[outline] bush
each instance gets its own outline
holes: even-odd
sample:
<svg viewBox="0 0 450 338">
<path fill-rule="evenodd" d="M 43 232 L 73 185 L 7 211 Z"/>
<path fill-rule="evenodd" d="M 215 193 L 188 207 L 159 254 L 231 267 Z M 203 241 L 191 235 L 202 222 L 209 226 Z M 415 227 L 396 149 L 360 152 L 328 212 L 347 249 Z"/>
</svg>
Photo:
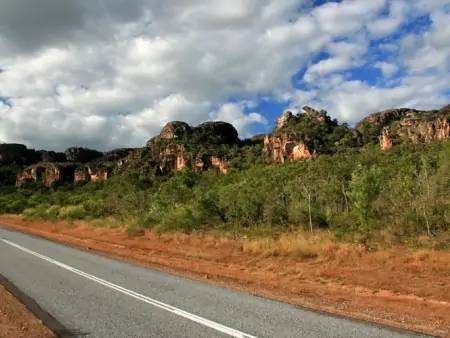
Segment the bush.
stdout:
<svg viewBox="0 0 450 338">
<path fill-rule="evenodd" d="M 202 223 L 198 216 L 189 207 L 183 206 L 179 206 L 170 210 L 165 214 L 160 223 L 155 229 L 160 232 L 173 231 L 180 231 L 188 233 L 201 228 Z"/>
<path fill-rule="evenodd" d="M 65 206 L 67 207 L 62 207 L 59 212 L 59 217 L 63 219 L 74 220 L 84 219 L 88 217 L 89 217 L 89 215 L 86 211 L 83 206 Z"/>
</svg>

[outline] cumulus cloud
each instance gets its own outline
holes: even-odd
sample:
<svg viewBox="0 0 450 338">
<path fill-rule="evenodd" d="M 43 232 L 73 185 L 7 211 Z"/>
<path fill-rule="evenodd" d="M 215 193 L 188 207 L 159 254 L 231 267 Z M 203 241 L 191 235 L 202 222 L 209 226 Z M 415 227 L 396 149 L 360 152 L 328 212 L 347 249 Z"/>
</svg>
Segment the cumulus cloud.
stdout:
<svg viewBox="0 0 450 338">
<path fill-rule="evenodd" d="M 221 106 L 217 111 L 210 113 L 211 120 L 218 120 L 228 122 L 233 124 L 237 129 L 239 133 L 245 137 L 251 136 L 249 129 L 252 125 L 257 124 L 261 124 L 265 125 L 268 123 L 267 119 L 260 114 L 255 112 L 252 112 L 248 114 L 244 114 L 244 109 L 250 105 L 244 101 L 240 103 L 227 103 Z"/>
<path fill-rule="evenodd" d="M 385 78 L 389 78 L 396 74 L 400 68 L 395 64 L 382 61 L 379 61 L 374 64 L 375 67 L 381 70 Z"/>
<path fill-rule="evenodd" d="M 62 149 L 71 145 L 89 146 L 105 150 L 121 146 L 141 146 L 169 120 L 183 120 L 195 124 L 211 119 L 234 123 L 243 138 L 267 128 L 270 121 L 256 108 L 261 99 L 284 102 L 293 106 L 316 104 L 351 123 L 368 111 L 393 105 L 438 106 L 449 97 L 441 94 L 448 90 L 449 58 L 449 0 L 347 0 L 314 6 L 311 0 L 235 0 L 189 1 L 137 0 L 130 2 L 119 0 L 89 0 L 70 1 L 40 0 L 38 5 L 25 0 L 0 0 L 0 140 L 25 143 L 38 148 Z M 348 76 L 353 68 L 381 69 L 382 77 L 375 82 L 363 78 L 355 79 Z M 407 23 L 422 15 L 428 17 L 431 24 L 421 30 L 400 32 Z M 295 74 L 304 74 L 294 82 Z"/>
</svg>

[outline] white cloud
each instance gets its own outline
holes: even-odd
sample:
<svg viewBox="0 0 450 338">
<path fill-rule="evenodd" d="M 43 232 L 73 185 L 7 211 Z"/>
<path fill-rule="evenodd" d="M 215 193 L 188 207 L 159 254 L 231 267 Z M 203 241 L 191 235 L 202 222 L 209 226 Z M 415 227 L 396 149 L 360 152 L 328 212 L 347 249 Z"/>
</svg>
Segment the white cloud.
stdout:
<svg viewBox="0 0 450 338">
<path fill-rule="evenodd" d="M 252 135 L 247 131 L 250 126 L 257 124 L 266 125 L 268 122 L 260 113 L 253 112 L 246 114 L 244 113 L 244 109 L 247 105 L 244 101 L 239 103 L 227 103 L 221 106 L 217 111 L 210 113 L 211 120 L 218 120 L 228 122 L 234 125 L 240 134 L 241 136 L 248 137 Z"/>
<path fill-rule="evenodd" d="M 413 3 L 412 1 L 397 0 L 389 2 L 389 14 L 386 16 L 373 21 L 368 23 L 367 27 L 369 32 L 375 37 L 378 38 L 384 37 L 393 34 L 404 23 L 409 13 L 412 9 L 411 7 Z"/>
<path fill-rule="evenodd" d="M 355 121 L 365 110 L 397 104 L 438 105 L 443 100 L 439 93 L 448 88 L 449 50 L 448 12 L 443 9 L 450 0 L 383 0 L 330 2 L 315 8 L 310 0 L 272 0 L 188 1 L 137 0 L 127 3 L 120 0 L 105 0 L 65 2 L 49 0 L 41 0 L 38 5 L 30 5 L 28 0 L 0 0 L 0 70 L 0 96 L 9 97 L 10 107 L 0 102 L 0 139 L 10 142 L 24 142 L 30 146 L 60 149 L 75 144 L 105 149 L 123 146 L 141 146 L 169 120 L 183 120 L 195 124 L 210 119 L 222 119 L 234 123 L 243 138 L 267 123 L 263 115 L 253 109 L 261 97 L 269 99 L 291 99 L 295 104 L 312 103 L 323 106 L 349 121 Z M 396 32 L 410 17 L 431 14 L 431 30 L 412 34 L 395 47 L 396 41 L 386 40 L 378 47 L 391 57 L 383 59 L 372 54 L 371 39 L 383 37 Z M 346 80 L 345 72 L 353 68 L 374 65 L 382 70 L 385 79 L 396 82 L 388 86 L 381 80 L 378 86 L 359 81 Z M 302 69 L 306 69 L 304 81 L 309 87 L 299 91 L 292 87 L 292 76 Z M 317 62 L 312 62 L 321 51 L 327 53 L 327 57 Z M 395 68 L 405 69 L 406 77 Z"/>
<path fill-rule="evenodd" d="M 376 68 L 380 69 L 382 73 L 385 78 L 389 78 L 396 74 L 399 70 L 399 68 L 396 64 L 381 61 L 374 64 L 375 68 Z"/>
</svg>

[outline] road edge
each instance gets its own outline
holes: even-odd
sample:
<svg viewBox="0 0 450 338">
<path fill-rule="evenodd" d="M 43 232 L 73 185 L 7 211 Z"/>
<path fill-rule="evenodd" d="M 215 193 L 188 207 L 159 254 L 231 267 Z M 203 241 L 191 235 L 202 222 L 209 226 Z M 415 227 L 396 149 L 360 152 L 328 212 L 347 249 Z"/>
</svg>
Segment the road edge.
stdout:
<svg viewBox="0 0 450 338">
<path fill-rule="evenodd" d="M 412 337 L 417 336 L 421 336 L 433 338 L 444 338 L 445 336 L 419 330 L 407 328 L 386 322 L 372 320 L 365 318 L 353 316 L 343 313 L 331 311 L 319 308 L 311 307 L 305 305 L 293 304 L 286 301 L 258 293 L 250 292 L 242 285 L 238 283 L 230 285 L 220 280 L 205 280 L 199 275 L 188 270 L 175 269 L 164 265 L 145 263 L 132 259 L 93 248 L 87 247 L 50 238 L 43 235 L 29 232 L 23 229 L 19 229 L 1 222 L 0 227 L 8 231 L 15 232 L 63 246 L 82 251 L 102 257 L 138 267 L 149 269 L 198 282 L 204 283 L 228 290 L 245 293 L 255 297 L 285 304 L 304 310 L 313 312 L 322 315 L 364 324 L 382 329 L 386 329 L 395 332 L 408 334 Z M 57 336 L 62 338 L 70 337 L 74 337 L 73 332 L 70 336 Z"/>
<path fill-rule="evenodd" d="M 24 293 L 23 291 L 18 288 L 9 280 L 0 273 L 0 284 L 22 304 L 38 319 L 50 330 L 57 336 L 55 337 L 64 338 L 75 337 L 76 335 L 69 330 L 53 316 L 42 308 L 36 301 Z"/>
</svg>

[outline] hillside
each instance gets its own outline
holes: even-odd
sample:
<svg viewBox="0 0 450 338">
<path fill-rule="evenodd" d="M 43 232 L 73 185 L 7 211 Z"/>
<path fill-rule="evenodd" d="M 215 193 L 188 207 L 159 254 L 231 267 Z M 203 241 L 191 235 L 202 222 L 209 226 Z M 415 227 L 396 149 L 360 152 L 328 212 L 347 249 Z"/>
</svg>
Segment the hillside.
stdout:
<svg viewBox="0 0 450 338">
<path fill-rule="evenodd" d="M 296 229 L 329 229 L 338 237 L 358 241 L 370 246 L 386 243 L 418 242 L 422 233 L 433 239 L 433 245 L 448 247 L 450 198 L 450 111 L 448 106 L 436 111 L 419 111 L 411 109 L 396 109 L 372 114 L 352 128 L 331 119 L 327 112 L 305 107 L 298 115 L 286 111 L 277 121 L 277 126 L 270 135 L 241 141 L 234 127 L 226 122 L 207 122 L 195 127 L 178 121 L 168 123 L 157 136 L 150 139 L 144 147 L 135 149 L 120 149 L 105 153 L 83 148 L 70 148 L 63 153 L 30 150 L 21 144 L 0 144 L 0 177 L 4 193 L 0 196 L 0 211 L 6 213 L 22 213 L 30 217 L 65 219 L 112 219 L 127 226 L 130 233 L 139 233 L 144 229 L 193 231 L 217 229 L 245 234 L 278 234 Z"/>
</svg>

